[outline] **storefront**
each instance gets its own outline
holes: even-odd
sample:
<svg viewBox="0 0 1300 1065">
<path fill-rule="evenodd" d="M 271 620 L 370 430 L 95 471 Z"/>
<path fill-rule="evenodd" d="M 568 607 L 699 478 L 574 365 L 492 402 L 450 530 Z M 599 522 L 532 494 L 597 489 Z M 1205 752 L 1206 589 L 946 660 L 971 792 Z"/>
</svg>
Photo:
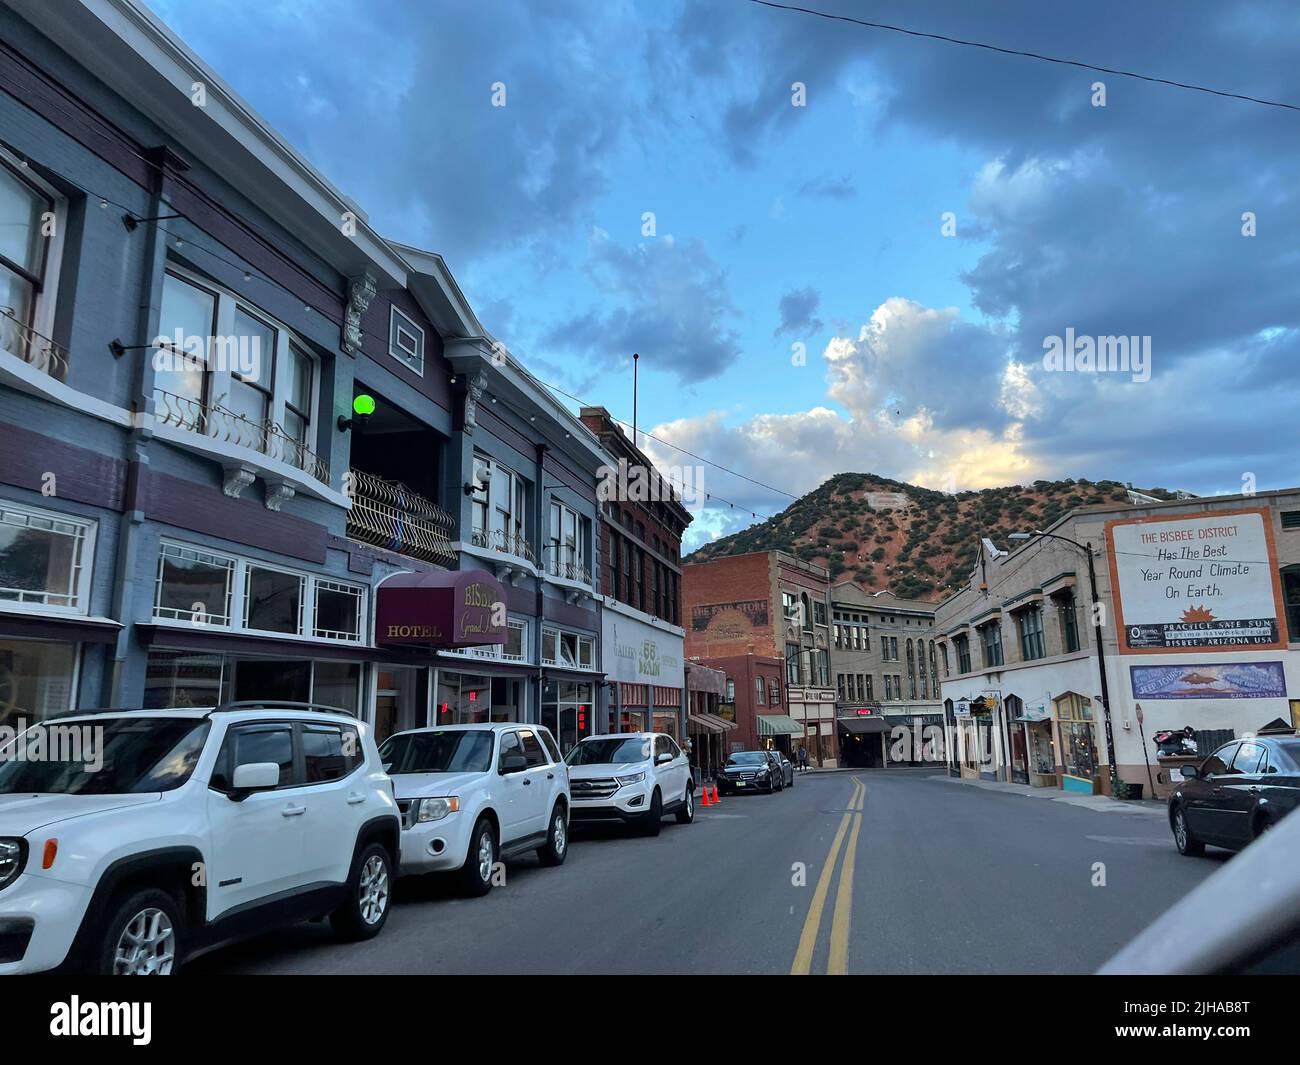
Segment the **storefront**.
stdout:
<svg viewBox="0 0 1300 1065">
<path fill-rule="evenodd" d="M 581 740 L 593 734 L 594 716 L 593 696 L 596 685 L 590 680 L 561 679 L 549 676 L 542 682 L 541 695 L 541 723 L 551 731 L 559 743 L 562 754 L 566 754 Z"/>
<path fill-rule="evenodd" d="M 1095 794 L 1101 794 L 1101 777 L 1099 766 L 1096 731 L 1091 700 L 1071 691 L 1053 700 L 1060 742 L 1058 747 L 1062 777 L 1061 784 L 1064 790 Z"/>
<path fill-rule="evenodd" d="M 606 689 L 608 700 L 606 711 L 607 730 L 613 732 L 654 731 L 667 733 L 680 742 L 687 740 L 683 726 L 685 678 L 682 631 L 662 622 L 650 623 L 621 604 L 606 598 L 601 611 L 603 669 L 606 676 L 615 683 Z"/>
</svg>

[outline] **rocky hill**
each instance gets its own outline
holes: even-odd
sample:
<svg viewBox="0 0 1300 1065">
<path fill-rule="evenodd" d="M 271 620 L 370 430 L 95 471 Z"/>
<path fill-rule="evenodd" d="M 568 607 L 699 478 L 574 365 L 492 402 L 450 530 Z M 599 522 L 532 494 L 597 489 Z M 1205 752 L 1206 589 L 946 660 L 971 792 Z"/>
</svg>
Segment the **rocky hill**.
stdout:
<svg viewBox="0 0 1300 1065">
<path fill-rule="evenodd" d="M 1046 527 L 1075 506 L 1127 501 L 1126 486 L 1116 481 L 1061 480 L 964 492 L 950 495 L 867 473 L 844 473 L 834 476 L 771 519 L 701 547 L 684 561 L 699 562 L 734 554 L 779 549 L 827 567 L 836 581 L 848 576 L 869 592 L 884 589 L 901 597 L 937 601 L 966 579 L 973 565 L 980 536 L 987 536 L 1004 548 L 1010 532 Z M 1140 490 L 1160 498 L 1171 498 L 1173 493 L 1157 488 Z"/>
</svg>

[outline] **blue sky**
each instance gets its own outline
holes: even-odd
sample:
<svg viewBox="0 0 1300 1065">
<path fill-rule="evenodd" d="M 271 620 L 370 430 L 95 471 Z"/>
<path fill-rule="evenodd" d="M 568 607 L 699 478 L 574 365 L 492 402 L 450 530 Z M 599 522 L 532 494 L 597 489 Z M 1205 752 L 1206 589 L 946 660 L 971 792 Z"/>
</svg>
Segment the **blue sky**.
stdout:
<svg viewBox="0 0 1300 1065">
<path fill-rule="evenodd" d="M 1297 484 L 1295 422 L 1300 406 L 1300 193 L 1300 114 L 765 9 L 741 0 L 561 0 L 543 5 L 500 0 L 262 2 L 153 0 L 162 17 L 392 238 L 442 251 L 487 326 L 544 379 L 631 418 L 630 351 L 642 353 L 640 422 L 656 436 L 795 494 L 842 470 L 866 471 L 951 490 L 1060 477 L 1110 478 L 1211 493 Z M 1027 1 L 918 3 L 823 1 L 819 8 L 1294 102 L 1300 101 L 1300 8 L 1292 2 L 1100 2 L 1066 8 Z M 1043 339 L 1065 333 L 1151 337 L 1151 377 L 1045 371 Z M 705 487 L 738 503 L 699 514 L 692 543 L 781 509 L 789 498 L 708 468 Z M 648 447 L 663 464 L 691 462 L 662 442 Z M 491 107 L 492 83 L 505 83 L 506 107 Z M 806 85 L 807 106 L 792 107 L 793 82 Z M 1255 213 L 1256 236 L 1241 234 L 1243 212 Z M 1092 106 L 1096 80 L 1106 83 L 1106 107 Z M 956 216 L 956 236 L 941 233 L 944 212 Z M 806 365 L 792 365 L 792 344 L 805 345 Z M 643 213 L 654 212 L 656 234 L 643 236 Z"/>
</svg>

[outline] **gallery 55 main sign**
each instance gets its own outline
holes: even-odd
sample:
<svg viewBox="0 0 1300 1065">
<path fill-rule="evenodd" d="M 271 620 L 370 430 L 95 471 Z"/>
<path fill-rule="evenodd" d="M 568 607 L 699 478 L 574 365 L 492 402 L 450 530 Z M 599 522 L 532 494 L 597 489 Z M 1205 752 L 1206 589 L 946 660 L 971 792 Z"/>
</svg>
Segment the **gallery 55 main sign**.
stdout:
<svg viewBox="0 0 1300 1065">
<path fill-rule="evenodd" d="M 1106 527 L 1120 651 L 1124 653 L 1174 653 L 1186 651 L 1283 649 L 1286 645 L 1280 630 L 1282 597 L 1269 513 L 1265 510 L 1245 509 L 1153 518 L 1109 521 Z"/>
</svg>

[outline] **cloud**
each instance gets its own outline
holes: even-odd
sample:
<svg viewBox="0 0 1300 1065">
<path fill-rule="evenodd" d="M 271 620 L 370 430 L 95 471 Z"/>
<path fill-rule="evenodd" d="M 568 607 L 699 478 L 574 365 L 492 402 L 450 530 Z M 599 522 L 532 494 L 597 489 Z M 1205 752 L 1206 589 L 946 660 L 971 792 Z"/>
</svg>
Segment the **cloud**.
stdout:
<svg viewBox="0 0 1300 1065">
<path fill-rule="evenodd" d="M 739 314 L 729 295 L 725 274 L 699 240 L 680 242 L 668 234 L 634 246 L 621 245 L 599 229 L 592 236 L 586 270 L 601 300 L 600 307 L 589 309 L 562 320 L 548 330 L 543 343 L 551 349 L 608 364 L 621 363 L 634 351 L 643 357 L 643 366 L 671 373 L 683 381 L 696 382 L 716 377 L 740 358 L 740 346 L 733 324 Z"/>
<path fill-rule="evenodd" d="M 784 334 L 806 337 L 822 332 L 825 324 L 815 315 L 820 303 L 820 294 L 813 288 L 807 287 L 802 289 L 794 290 L 784 295 L 779 302 L 779 311 L 781 320 L 773 335 L 778 337 Z"/>
<path fill-rule="evenodd" d="M 851 178 L 846 175 L 838 178 L 822 176 L 811 179 L 803 184 L 799 190 L 799 195 L 806 197 L 833 200 L 848 200 L 857 197 L 857 190 Z"/>
</svg>

